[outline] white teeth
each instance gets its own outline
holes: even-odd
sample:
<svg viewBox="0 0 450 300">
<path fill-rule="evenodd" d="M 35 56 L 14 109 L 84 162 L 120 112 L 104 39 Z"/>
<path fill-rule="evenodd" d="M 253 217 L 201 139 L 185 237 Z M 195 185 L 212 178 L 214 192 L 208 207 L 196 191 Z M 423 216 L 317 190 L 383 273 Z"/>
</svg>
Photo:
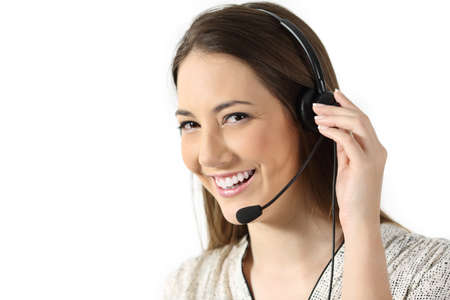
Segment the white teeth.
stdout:
<svg viewBox="0 0 450 300">
<path fill-rule="evenodd" d="M 238 176 L 238 180 L 242 182 L 244 179 L 244 175 L 243 177 L 242 173 L 240 173 L 236 176 Z"/>
<path fill-rule="evenodd" d="M 216 178 L 215 180 L 217 184 L 218 185 L 223 188 L 228 188 L 239 182 L 241 182 L 245 180 L 243 179 L 247 179 L 254 173 L 253 169 L 252 171 L 246 171 L 242 173 L 239 173 L 237 174 L 232 177 L 228 177 L 224 179 L 221 178 L 219 179 Z"/>
</svg>

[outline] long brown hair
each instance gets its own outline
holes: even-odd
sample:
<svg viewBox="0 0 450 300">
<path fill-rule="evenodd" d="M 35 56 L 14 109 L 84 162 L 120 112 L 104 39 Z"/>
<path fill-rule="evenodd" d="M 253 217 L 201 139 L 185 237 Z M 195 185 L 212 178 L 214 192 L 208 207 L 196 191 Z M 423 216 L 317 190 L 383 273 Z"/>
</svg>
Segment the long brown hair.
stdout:
<svg viewBox="0 0 450 300">
<path fill-rule="evenodd" d="M 210 8 L 197 16 L 180 41 L 172 65 L 172 74 L 175 86 L 177 88 L 177 75 L 180 64 L 193 49 L 207 53 L 223 53 L 232 55 L 247 63 L 255 72 L 263 84 L 289 111 L 298 126 L 301 149 L 300 161 L 305 161 L 320 135 L 302 129 L 296 110 L 297 97 L 304 91 L 305 87 L 314 88 L 314 81 L 310 66 L 302 49 L 292 37 L 273 17 L 254 9 L 259 8 L 265 9 L 291 21 L 304 33 L 316 52 L 322 69 L 327 89 L 332 91 L 339 87 L 335 73 L 325 48 L 317 36 L 307 24 L 286 8 L 270 2 L 250 2 L 242 4 L 228 4 Z M 325 138 L 301 176 L 318 200 L 313 204 L 312 211 L 329 217 L 331 222 L 331 202 L 333 162 L 333 142 Z M 236 244 L 248 231 L 247 225 L 234 225 L 225 219 L 214 196 L 202 186 L 202 194 L 209 240 L 207 251 L 230 244 Z M 389 222 L 405 228 L 380 209 L 380 223 Z M 339 225 L 339 207 L 335 205 L 336 221 Z"/>
</svg>

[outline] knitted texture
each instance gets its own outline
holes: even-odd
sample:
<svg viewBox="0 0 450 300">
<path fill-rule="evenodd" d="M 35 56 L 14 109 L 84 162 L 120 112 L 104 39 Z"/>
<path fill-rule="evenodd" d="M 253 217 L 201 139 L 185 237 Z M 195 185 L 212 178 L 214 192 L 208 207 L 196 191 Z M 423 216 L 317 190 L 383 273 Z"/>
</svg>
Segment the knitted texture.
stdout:
<svg viewBox="0 0 450 300">
<path fill-rule="evenodd" d="M 380 225 L 382 241 L 384 246 L 391 291 L 393 300 L 450 299 L 450 240 L 442 238 L 431 238 L 415 233 L 410 233 L 393 223 L 384 223 Z M 220 248 L 205 251 L 200 255 L 187 259 L 177 268 L 171 271 L 165 280 L 164 293 L 164 300 L 227 300 L 231 299 L 242 300 L 252 300 L 242 269 L 242 259 L 247 250 L 248 242 L 248 233 L 235 245 L 227 245 Z M 345 242 L 337 251 L 334 261 L 334 271 L 332 289 L 332 299 L 341 299 L 345 246 Z M 312 291 L 311 300 L 317 300 L 328 299 L 331 264 L 331 259 Z"/>
</svg>

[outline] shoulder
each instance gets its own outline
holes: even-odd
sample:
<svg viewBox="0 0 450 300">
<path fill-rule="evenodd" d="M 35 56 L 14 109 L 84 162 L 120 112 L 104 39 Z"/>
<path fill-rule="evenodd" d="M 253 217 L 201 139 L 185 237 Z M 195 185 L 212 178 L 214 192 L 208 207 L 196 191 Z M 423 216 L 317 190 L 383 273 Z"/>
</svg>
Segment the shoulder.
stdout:
<svg viewBox="0 0 450 300">
<path fill-rule="evenodd" d="M 229 269 L 235 263 L 241 249 L 244 244 L 243 238 L 238 244 L 234 245 L 229 244 L 222 247 L 210 250 L 205 250 L 199 255 L 189 258 L 184 261 L 175 269 L 171 271 L 165 280 L 164 291 L 164 300 L 175 299 L 193 299 L 202 298 L 203 292 L 211 291 L 221 281 L 220 278 L 224 276 L 224 269 Z"/>
<path fill-rule="evenodd" d="M 442 238 L 429 237 L 416 233 L 408 231 L 392 223 L 381 223 L 382 237 L 385 249 L 387 265 L 391 283 L 391 292 L 395 295 L 400 295 L 406 299 L 442 299 L 450 289 L 450 240 Z"/>
<path fill-rule="evenodd" d="M 387 259 L 389 259 L 388 264 L 393 262 L 395 267 L 396 266 L 403 262 L 410 263 L 410 267 L 414 267 L 416 271 L 423 270 L 434 265 L 436 262 L 448 259 L 450 254 L 450 240 L 444 238 L 428 237 L 414 232 L 410 232 L 392 223 L 383 223 L 381 226 L 382 237 Z"/>
</svg>

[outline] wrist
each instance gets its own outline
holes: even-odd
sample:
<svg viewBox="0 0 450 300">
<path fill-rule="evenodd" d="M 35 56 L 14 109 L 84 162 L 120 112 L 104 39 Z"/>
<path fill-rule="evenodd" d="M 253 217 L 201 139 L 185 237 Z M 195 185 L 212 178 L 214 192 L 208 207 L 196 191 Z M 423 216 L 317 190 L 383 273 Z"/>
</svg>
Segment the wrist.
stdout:
<svg viewBox="0 0 450 300">
<path fill-rule="evenodd" d="M 379 211 L 374 213 L 373 212 L 369 212 L 366 214 L 361 214 L 357 215 L 353 213 L 346 213 L 342 211 L 339 211 L 339 221 L 343 228 L 350 228 L 362 226 L 379 226 L 380 224 L 380 213 Z"/>
<path fill-rule="evenodd" d="M 353 218 L 350 220 L 340 220 L 341 227 L 345 237 L 352 235 L 357 235 L 359 236 L 363 234 L 371 234 L 375 233 L 380 232 L 380 217 L 367 217 L 365 218 Z"/>
</svg>

